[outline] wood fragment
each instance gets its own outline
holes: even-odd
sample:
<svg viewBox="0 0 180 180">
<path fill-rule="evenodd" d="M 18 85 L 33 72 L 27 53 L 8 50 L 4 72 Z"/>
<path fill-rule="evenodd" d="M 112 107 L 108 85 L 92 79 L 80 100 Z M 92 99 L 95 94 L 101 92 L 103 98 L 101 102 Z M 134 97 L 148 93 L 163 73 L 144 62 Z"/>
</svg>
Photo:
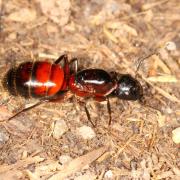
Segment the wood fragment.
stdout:
<svg viewBox="0 0 180 180">
<path fill-rule="evenodd" d="M 73 160 L 67 165 L 66 165 L 62 171 L 58 172 L 48 179 L 50 180 L 57 180 L 62 179 L 80 170 L 87 165 L 91 164 L 94 161 L 102 155 L 107 149 L 106 147 L 101 147 L 101 148 L 94 150 L 88 153 Z"/>
<path fill-rule="evenodd" d="M 0 168 L 0 173 L 7 172 L 5 171 L 15 170 L 13 169 L 17 170 L 17 169 L 22 167 L 26 167 L 31 164 L 36 163 L 38 163 L 44 160 L 45 159 L 38 156 L 34 156 L 36 157 L 29 157 L 25 159 L 21 160 L 20 160 L 14 164 L 8 165 L 1 165 Z"/>
<path fill-rule="evenodd" d="M 155 77 L 151 76 L 153 77 L 148 77 L 147 80 L 153 82 L 168 83 L 177 83 L 178 81 L 176 77 L 175 76 L 167 75 L 164 75 L 160 76 L 153 76 Z"/>
</svg>

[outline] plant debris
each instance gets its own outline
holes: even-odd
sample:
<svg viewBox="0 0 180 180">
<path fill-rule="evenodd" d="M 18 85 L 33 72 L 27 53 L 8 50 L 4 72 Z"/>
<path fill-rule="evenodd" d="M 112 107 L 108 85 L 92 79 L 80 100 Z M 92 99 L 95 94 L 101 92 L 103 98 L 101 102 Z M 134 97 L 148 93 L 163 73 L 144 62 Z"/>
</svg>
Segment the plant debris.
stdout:
<svg viewBox="0 0 180 180">
<path fill-rule="evenodd" d="M 114 71 L 123 74 L 130 74 L 136 77 L 143 87 L 145 100 L 144 104 L 139 102 L 125 101 L 115 98 L 110 99 L 112 114 L 112 123 L 108 127 L 108 113 L 105 102 L 100 103 L 90 99 L 86 100 L 92 121 L 97 125 L 94 129 L 88 121 L 83 107 L 79 106 L 75 97 L 68 99 L 63 102 L 46 103 L 31 110 L 23 113 L 8 121 L 13 114 L 29 104 L 34 104 L 38 100 L 10 96 L 0 85 L 0 180 L 33 179 L 51 180 L 58 179 L 139 179 L 179 179 L 180 175 L 179 153 L 180 91 L 180 0 L 123 1 L 115 0 L 75 0 L 33 0 L 29 1 L 19 0 L 0 0 L 0 63 L 1 81 L 8 69 L 25 61 L 47 60 L 52 62 L 63 54 L 67 54 L 69 58 L 78 57 L 80 69 L 87 68 L 102 68 L 109 72 Z M 147 58 L 140 63 L 143 57 Z"/>
</svg>

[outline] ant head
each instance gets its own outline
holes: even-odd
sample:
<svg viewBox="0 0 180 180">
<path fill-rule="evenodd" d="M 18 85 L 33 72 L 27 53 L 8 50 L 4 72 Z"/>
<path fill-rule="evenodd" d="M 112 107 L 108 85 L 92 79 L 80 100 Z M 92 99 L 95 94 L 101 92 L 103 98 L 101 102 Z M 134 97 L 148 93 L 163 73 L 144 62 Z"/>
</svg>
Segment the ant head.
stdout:
<svg viewBox="0 0 180 180">
<path fill-rule="evenodd" d="M 143 96 L 143 89 L 140 83 L 136 79 L 131 76 L 127 74 L 125 75 L 118 75 L 117 80 L 117 87 L 113 92 L 112 94 L 116 96 L 121 99 L 128 100 L 141 100 Z"/>
</svg>

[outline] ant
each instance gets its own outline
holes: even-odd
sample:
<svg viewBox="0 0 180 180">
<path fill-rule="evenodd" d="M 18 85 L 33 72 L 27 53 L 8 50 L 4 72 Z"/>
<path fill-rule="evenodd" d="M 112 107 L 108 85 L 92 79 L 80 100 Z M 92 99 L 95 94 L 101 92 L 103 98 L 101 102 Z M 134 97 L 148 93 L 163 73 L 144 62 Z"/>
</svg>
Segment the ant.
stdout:
<svg viewBox="0 0 180 180">
<path fill-rule="evenodd" d="M 116 72 L 111 72 L 109 73 L 104 70 L 100 69 L 86 69 L 78 71 L 78 62 L 77 58 L 72 59 L 69 61 L 67 56 L 68 55 L 64 54 L 52 63 L 45 61 L 26 62 L 22 63 L 17 67 L 11 68 L 6 74 L 3 80 L 3 85 L 8 91 L 11 95 L 15 96 L 19 95 L 25 98 L 38 98 L 39 102 L 27 108 L 25 108 L 15 114 L 8 119 L 9 120 L 13 118 L 21 113 L 33 108 L 43 103 L 48 102 L 59 102 L 64 100 L 68 98 L 73 94 L 79 97 L 92 98 L 97 101 L 107 101 L 107 107 L 109 115 L 109 126 L 111 123 L 111 111 L 109 99 L 111 97 L 116 97 L 120 99 L 133 101 L 137 100 L 141 101 L 143 97 L 143 89 L 139 81 L 128 74 L 120 74 Z M 89 112 L 85 104 L 86 103 L 79 103 L 84 104 L 85 111 L 88 119 L 91 123 L 94 128 L 96 126 L 91 120 Z M 139 61 L 141 62 L 145 59 L 150 56 L 148 56 Z M 59 64 L 63 61 L 63 66 Z"/>
</svg>

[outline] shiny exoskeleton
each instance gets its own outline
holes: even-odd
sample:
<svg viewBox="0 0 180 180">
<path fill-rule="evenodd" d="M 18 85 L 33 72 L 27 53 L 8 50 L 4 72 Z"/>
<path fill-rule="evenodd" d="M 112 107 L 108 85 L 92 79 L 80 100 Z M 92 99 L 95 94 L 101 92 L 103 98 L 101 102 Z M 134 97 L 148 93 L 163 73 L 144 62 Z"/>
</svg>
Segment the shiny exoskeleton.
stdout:
<svg viewBox="0 0 180 180">
<path fill-rule="evenodd" d="M 12 68 L 8 71 L 3 80 L 3 86 L 8 90 L 10 94 L 15 96 L 19 95 L 28 98 L 34 97 L 35 98 L 46 98 L 51 97 L 57 94 L 58 92 L 63 91 L 67 89 L 67 82 L 69 75 L 69 65 L 67 59 L 68 58 L 64 55 L 59 58 L 53 63 L 51 63 L 47 61 L 43 61 L 27 62 L 21 64 L 17 67 Z M 57 63 L 63 60 L 64 60 L 64 67 L 63 67 Z"/>
<path fill-rule="evenodd" d="M 72 92 L 78 96 L 84 97 L 88 98 L 89 97 L 93 98 L 98 101 L 102 101 L 106 100 L 107 102 L 107 107 L 109 115 L 109 126 L 111 123 L 111 110 L 110 105 L 109 98 L 114 96 L 124 100 L 141 100 L 143 96 L 143 89 L 141 85 L 136 79 L 129 75 L 117 74 L 119 73 L 113 72 L 109 73 L 101 69 L 86 69 L 75 73 L 71 75 L 69 81 L 69 88 Z M 92 125 L 95 126 L 93 122 L 91 121 L 89 113 L 85 105 L 85 110 L 88 118 Z"/>
<path fill-rule="evenodd" d="M 143 95 L 143 90 L 141 85 L 136 79 L 129 75 L 125 75 L 114 72 L 109 73 L 104 70 L 100 69 L 86 69 L 79 71 L 77 69 L 77 59 L 72 59 L 69 63 L 66 55 L 62 55 L 54 63 L 50 63 L 46 61 L 26 62 L 21 64 L 17 67 L 10 69 L 5 76 L 3 83 L 4 87 L 9 91 L 9 93 L 15 96 L 18 95 L 28 98 L 32 97 L 36 98 L 40 98 L 40 101 L 36 104 L 30 107 L 24 109 L 14 115 L 10 119 L 16 116 L 22 112 L 26 111 L 45 102 L 49 102 L 60 101 L 64 100 L 69 92 L 78 96 L 86 98 L 93 98 L 98 101 L 102 101 L 106 100 L 109 114 L 110 118 L 109 125 L 111 122 L 111 111 L 110 107 L 109 98 L 114 96 L 124 100 L 140 100 Z M 85 105 L 85 110 L 88 118 L 94 127 L 95 126 L 92 122 L 89 113 Z M 63 60 L 64 64 L 63 66 L 59 64 Z M 74 63 L 74 68 L 70 68 L 72 63 Z"/>
<path fill-rule="evenodd" d="M 120 99 L 126 100 L 130 100 L 134 101 L 137 100 L 141 100 L 143 96 L 143 89 L 140 83 L 134 78 L 131 75 L 127 74 L 121 75 L 123 74 L 117 74 L 116 78 L 117 80 L 117 86 L 115 90 L 113 91 L 111 95 L 114 96 L 118 97 Z"/>
<path fill-rule="evenodd" d="M 119 99 L 128 100 L 139 100 L 142 98 L 143 94 L 143 90 L 141 84 L 134 78 L 128 74 L 125 75 L 114 72 L 109 73 L 101 69 L 86 69 L 76 73 L 75 75 L 71 75 L 69 83 L 69 87 L 72 92 L 79 96 L 86 97 L 92 97 L 96 99 L 97 100 L 104 100 L 108 97 L 115 96 L 119 98 Z"/>
<path fill-rule="evenodd" d="M 5 77 L 6 79 L 4 84 L 10 93 L 11 94 L 17 96 L 15 95 L 20 95 L 26 98 L 35 97 L 35 98 L 39 98 L 56 94 L 62 88 L 64 79 L 64 72 L 62 68 L 58 65 L 47 62 L 41 62 L 35 61 L 37 62 L 28 62 L 20 64 L 19 67 L 10 69 Z"/>
<path fill-rule="evenodd" d="M 91 97 L 97 99 L 103 100 L 104 98 L 105 97 L 113 92 L 116 88 L 116 83 L 107 72 L 101 69 L 85 69 L 73 75 L 71 75 L 69 83 L 69 87 L 72 92 L 78 96 L 85 97 Z"/>
</svg>

